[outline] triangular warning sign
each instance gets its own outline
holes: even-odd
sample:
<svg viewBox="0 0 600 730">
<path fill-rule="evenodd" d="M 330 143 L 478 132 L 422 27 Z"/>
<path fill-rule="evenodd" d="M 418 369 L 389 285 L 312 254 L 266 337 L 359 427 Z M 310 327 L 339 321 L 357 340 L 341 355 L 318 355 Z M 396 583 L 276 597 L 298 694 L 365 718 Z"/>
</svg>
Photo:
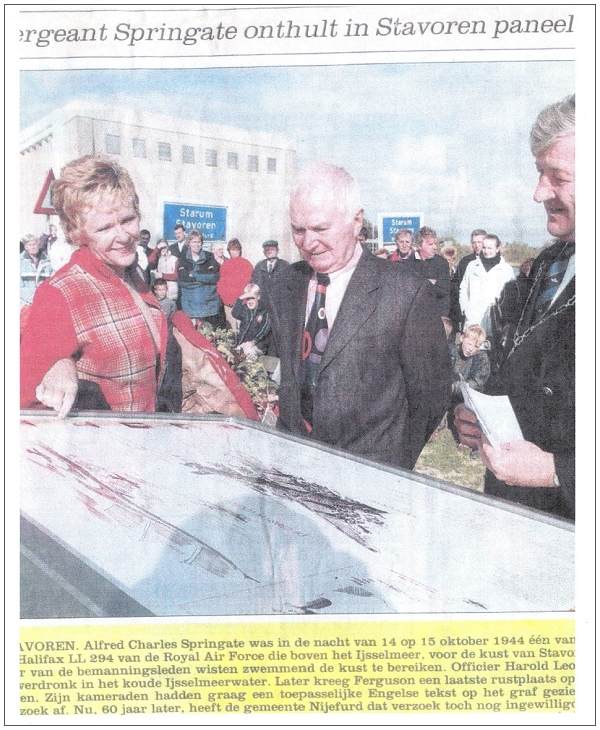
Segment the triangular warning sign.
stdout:
<svg viewBox="0 0 600 730">
<path fill-rule="evenodd" d="M 51 185 L 55 178 L 53 171 L 50 169 L 47 174 L 33 211 L 36 214 L 55 215 L 56 212 L 52 204 L 50 191 Z"/>
</svg>

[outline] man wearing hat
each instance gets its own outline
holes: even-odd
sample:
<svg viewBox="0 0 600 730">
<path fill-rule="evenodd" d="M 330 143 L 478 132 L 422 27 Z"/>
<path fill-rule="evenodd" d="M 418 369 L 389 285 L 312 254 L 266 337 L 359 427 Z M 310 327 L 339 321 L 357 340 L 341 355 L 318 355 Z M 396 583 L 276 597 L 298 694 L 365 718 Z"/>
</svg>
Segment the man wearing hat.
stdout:
<svg viewBox="0 0 600 730">
<path fill-rule="evenodd" d="M 279 245 L 277 240 L 267 240 L 262 244 L 265 258 L 256 264 L 252 277 L 252 282 L 258 285 L 263 295 L 268 292 L 271 284 L 276 277 L 289 266 L 289 262 L 278 258 Z"/>
</svg>

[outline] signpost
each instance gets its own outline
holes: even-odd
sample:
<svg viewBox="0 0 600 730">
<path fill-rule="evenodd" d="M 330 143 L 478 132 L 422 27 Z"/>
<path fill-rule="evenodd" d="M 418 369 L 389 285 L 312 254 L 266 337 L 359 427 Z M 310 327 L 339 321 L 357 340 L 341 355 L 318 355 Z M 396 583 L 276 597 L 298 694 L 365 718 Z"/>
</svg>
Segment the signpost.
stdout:
<svg viewBox="0 0 600 730">
<path fill-rule="evenodd" d="M 164 205 L 164 215 L 163 236 L 169 240 L 174 240 L 174 226 L 180 223 L 184 225 L 187 233 L 196 230 L 201 232 L 206 241 L 226 241 L 227 208 L 222 206 L 214 206 L 183 203 L 166 203 Z"/>
<path fill-rule="evenodd" d="M 387 212 L 378 214 L 378 229 L 381 242 L 382 245 L 394 245 L 395 241 L 395 236 L 398 231 L 404 229 L 409 229 L 415 234 L 423 226 L 423 214 L 412 212 Z"/>
</svg>

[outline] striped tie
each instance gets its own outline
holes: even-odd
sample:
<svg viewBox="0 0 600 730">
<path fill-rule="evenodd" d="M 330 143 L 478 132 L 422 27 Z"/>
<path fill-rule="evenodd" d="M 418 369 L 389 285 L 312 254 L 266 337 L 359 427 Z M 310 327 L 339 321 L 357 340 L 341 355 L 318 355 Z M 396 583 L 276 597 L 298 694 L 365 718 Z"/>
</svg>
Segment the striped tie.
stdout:
<svg viewBox="0 0 600 730">
<path fill-rule="evenodd" d="M 330 282 L 328 274 L 317 273 L 317 284 L 315 296 L 303 336 L 302 351 L 302 366 L 303 372 L 301 398 L 301 409 L 303 417 L 309 427 L 312 423 L 313 402 L 314 392 L 316 387 L 318 370 L 328 340 L 329 332 L 325 309 L 326 295 L 326 289 Z"/>
</svg>

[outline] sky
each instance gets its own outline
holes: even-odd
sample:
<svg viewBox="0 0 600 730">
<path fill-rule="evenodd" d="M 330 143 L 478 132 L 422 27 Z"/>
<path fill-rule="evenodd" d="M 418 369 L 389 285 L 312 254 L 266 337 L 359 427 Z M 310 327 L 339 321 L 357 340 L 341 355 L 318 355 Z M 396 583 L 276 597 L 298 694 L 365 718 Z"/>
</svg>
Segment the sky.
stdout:
<svg viewBox="0 0 600 730">
<path fill-rule="evenodd" d="M 425 222 L 444 236 L 453 236 L 465 244 L 472 228 L 485 228 L 507 242 L 522 241 L 538 247 L 548 241 L 543 208 L 531 200 L 537 175 L 527 142 L 531 126 L 541 108 L 574 92 L 574 63 L 563 61 L 528 62 L 384 64 L 227 69 L 30 71 L 21 74 L 21 127 L 26 127 L 67 103 L 77 101 L 117 105 L 207 122 L 287 135 L 298 153 L 299 164 L 320 159 L 344 166 L 360 183 L 366 217 L 375 223 L 379 212 L 423 212 Z"/>
</svg>

